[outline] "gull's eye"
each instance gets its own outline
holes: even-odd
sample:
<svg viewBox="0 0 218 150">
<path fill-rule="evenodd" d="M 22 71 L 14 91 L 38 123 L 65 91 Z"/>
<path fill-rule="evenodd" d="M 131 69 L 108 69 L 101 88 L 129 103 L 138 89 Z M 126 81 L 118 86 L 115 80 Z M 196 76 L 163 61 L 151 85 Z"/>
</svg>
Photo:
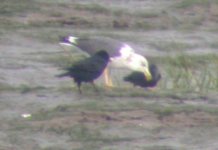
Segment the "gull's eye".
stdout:
<svg viewBox="0 0 218 150">
<path fill-rule="evenodd" d="M 145 63 L 141 63 L 141 66 L 146 67 L 147 65 Z"/>
</svg>

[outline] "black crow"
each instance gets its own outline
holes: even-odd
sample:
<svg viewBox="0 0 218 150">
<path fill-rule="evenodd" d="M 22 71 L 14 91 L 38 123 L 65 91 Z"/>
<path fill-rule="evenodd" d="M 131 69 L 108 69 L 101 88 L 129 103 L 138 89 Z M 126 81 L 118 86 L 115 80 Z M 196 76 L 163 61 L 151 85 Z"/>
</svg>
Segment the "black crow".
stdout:
<svg viewBox="0 0 218 150">
<path fill-rule="evenodd" d="M 125 77 L 124 76 L 124 81 L 130 82 L 131 83 L 135 86 L 139 86 L 144 88 L 148 87 L 152 87 L 156 86 L 158 82 L 161 78 L 161 74 L 160 74 L 158 69 L 155 64 L 151 64 L 149 65 L 149 69 L 150 71 L 152 76 L 152 80 L 150 80 L 148 81 L 145 76 L 143 72 L 135 71 Z"/>
<path fill-rule="evenodd" d="M 103 50 L 97 52 L 96 53 L 88 58 L 85 59 L 80 61 L 68 68 L 66 68 L 67 72 L 64 73 L 57 76 L 58 77 L 71 76 L 69 77 L 74 78 L 75 84 L 76 82 L 78 87 L 80 94 L 81 92 L 81 91 L 80 87 L 82 82 L 90 82 L 94 87 L 97 90 L 94 85 L 94 80 L 98 78 L 100 76 L 107 65 L 109 61 L 109 56 L 107 52 Z"/>
</svg>

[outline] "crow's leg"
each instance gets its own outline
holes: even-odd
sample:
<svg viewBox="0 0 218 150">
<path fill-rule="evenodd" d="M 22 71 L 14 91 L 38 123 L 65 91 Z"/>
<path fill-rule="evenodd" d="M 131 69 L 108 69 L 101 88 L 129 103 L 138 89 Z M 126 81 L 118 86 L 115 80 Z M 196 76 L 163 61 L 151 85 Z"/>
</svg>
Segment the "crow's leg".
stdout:
<svg viewBox="0 0 218 150">
<path fill-rule="evenodd" d="M 82 94 L 81 87 L 81 82 L 77 82 L 78 89 L 80 94 Z"/>
<path fill-rule="evenodd" d="M 89 82 L 91 83 L 96 92 L 98 92 L 98 90 L 94 83 L 94 81 Z"/>
</svg>

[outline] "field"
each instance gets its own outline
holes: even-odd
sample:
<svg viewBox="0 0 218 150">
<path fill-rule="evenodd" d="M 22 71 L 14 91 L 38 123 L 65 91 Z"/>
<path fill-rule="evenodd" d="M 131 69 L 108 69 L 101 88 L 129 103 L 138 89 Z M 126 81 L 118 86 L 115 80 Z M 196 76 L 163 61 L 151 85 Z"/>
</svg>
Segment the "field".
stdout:
<svg viewBox="0 0 218 150">
<path fill-rule="evenodd" d="M 51 1 L 41 0 L 2 0 L 0 7 L 0 120 L 0 150 L 190 150 L 218 150 L 218 38 L 218 0 L 118 0 L 88 0 L 55 0 Z M 62 68 L 84 56 L 80 53 L 76 53 L 75 47 L 67 52 L 58 44 L 60 37 L 70 34 L 77 36 L 105 36 L 114 38 L 128 43 L 149 60 L 157 65 L 162 75 L 162 79 L 156 88 L 152 90 L 137 88 L 123 81 L 123 77 L 130 70 L 120 69 L 113 69 L 112 74 L 116 87 L 110 89 L 104 86 L 102 76 L 95 82 L 100 92 L 96 93 L 89 84 L 82 84 L 83 94 L 79 94 L 76 85 L 68 78 L 61 79 L 54 76 L 62 72 Z M 24 114 L 30 114 L 30 117 L 23 117 Z"/>
</svg>

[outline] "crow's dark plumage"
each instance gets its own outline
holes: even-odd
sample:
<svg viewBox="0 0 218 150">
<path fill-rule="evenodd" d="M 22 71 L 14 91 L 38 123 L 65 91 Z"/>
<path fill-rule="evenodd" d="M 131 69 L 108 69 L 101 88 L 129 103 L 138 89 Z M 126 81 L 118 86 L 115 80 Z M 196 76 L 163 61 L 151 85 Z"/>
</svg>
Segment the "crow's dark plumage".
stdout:
<svg viewBox="0 0 218 150">
<path fill-rule="evenodd" d="M 86 59 L 82 60 L 68 68 L 66 68 L 67 72 L 64 73 L 57 76 L 58 77 L 71 76 L 69 77 L 74 78 L 75 84 L 76 82 L 79 89 L 80 94 L 81 92 L 81 91 L 80 87 L 82 82 L 90 82 L 95 88 L 94 84 L 94 80 L 98 78 L 100 76 L 107 65 L 109 61 L 109 56 L 107 52 L 103 50 L 96 52 L 95 54 Z"/>
<path fill-rule="evenodd" d="M 128 75 L 129 76 L 124 77 L 124 81 L 130 82 L 131 83 L 135 86 L 139 86 L 144 88 L 148 87 L 152 87 L 156 86 L 158 81 L 161 79 L 161 75 L 158 69 L 155 64 L 151 64 L 149 65 L 149 69 L 150 71 L 152 76 L 152 80 L 148 81 L 145 76 L 143 72 L 135 71 Z"/>
</svg>

